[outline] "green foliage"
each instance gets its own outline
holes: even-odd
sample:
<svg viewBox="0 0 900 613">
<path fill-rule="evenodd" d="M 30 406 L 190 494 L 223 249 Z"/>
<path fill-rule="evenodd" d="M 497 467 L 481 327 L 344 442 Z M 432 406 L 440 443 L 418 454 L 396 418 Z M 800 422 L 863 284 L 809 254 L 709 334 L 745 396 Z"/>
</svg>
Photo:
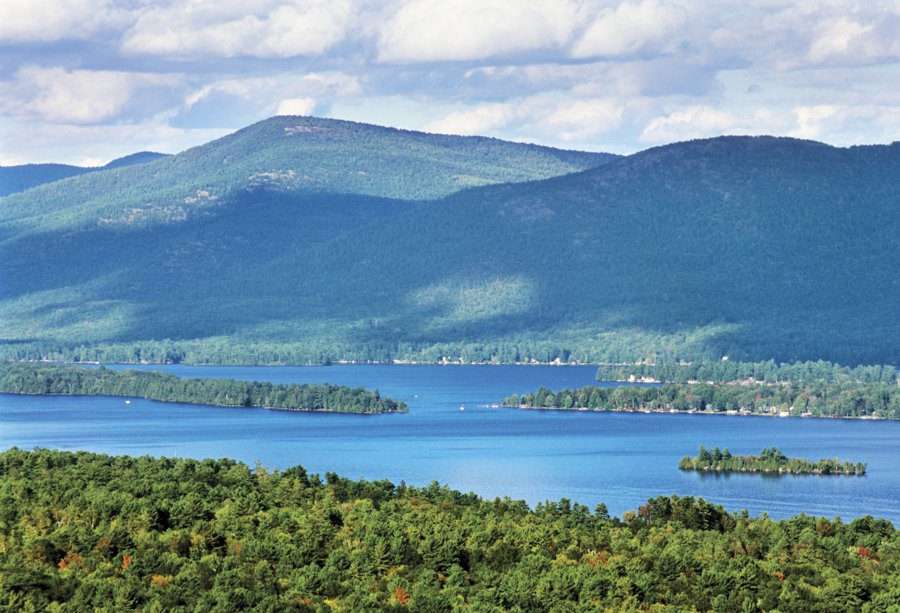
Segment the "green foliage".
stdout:
<svg viewBox="0 0 900 613">
<path fill-rule="evenodd" d="M 670 383 L 709 382 L 729 382 L 754 381 L 770 383 L 792 382 L 891 383 L 898 383 L 898 369 L 891 365 L 872 365 L 849 367 L 822 360 L 779 364 L 773 360 L 758 362 L 742 362 L 729 360 L 684 362 L 660 361 L 652 363 L 616 364 L 605 364 L 598 367 L 597 381 L 649 380 Z"/>
<path fill-rule="evenodd" d="M 163 373 L 142 371 L 114 371 L 104 368 L 69 367 L 27 364 L 4 364 L 0 374 L 0 393 L 44 395 L 77 395 L 137 397 L 166 402 L 190 403 L 228 407 L 258 407 L 294 411 L 319 411 L 369 414 L 407 411 L 404 403 L 381 397 L 377 391 L 324 384 L 285 384 L 227 379 L 185 379 Z"/>
<path fill-rule="evenodd" d="M 733 412 L 756 414 L 831 417 L 876 418 L 900 419 L 900 385 L 883 383 L 835 383 L 814 382 L 805 384 L 797 383 L 769 384 L 670 384 L 648 387 L 611 387 L 588 386 L 578 389 L 566 389 L 557 391 L 541 388 L 537 392 L 507 397 L 503 402 L 504 406 L 530 408 L 610 410 L 608 411 L 698 411 L 716 413 Z"/>
<path fill-rule="evenodd" d="M 565 500 L 538 505 L 535 509 L 507 498 L 488 501 L 440 487 L 415 488 L 383 482 L 354 482 L 329 474 L 324 482 L 299 467 L 273 473 L 229 461 L 113 457 L 84 453 L 11 450 L 0 454 L 0 604 L 4 610 L 283 611 L 368 610 L 461 611 L 717 610 L 726 611 L 886 611 L 896 605 L 900 575 L 900 538 L 890 523 L 867 517 L 849 523 L 800 516 L 782 522 L 731 514 L 698 498 L 656 497 L 620 521 Z"/>
<path fill-rule="evenodd" d="M 864 475 L 866 471 L 866 464 L 830 459 L 822 459 L 815 462 L 801 459 L 789 458 L 776 448 L 766 448 L 757 456 L 733 456 L 728 449 L 721 450 L 717 447 L 709 450 L 701 446 L 698 455 L 694 457 L 685 456 L 679 463 L 679 469 L 687 471 L 716 472 L 742 472 L 831 475 Z"/>
</svg>

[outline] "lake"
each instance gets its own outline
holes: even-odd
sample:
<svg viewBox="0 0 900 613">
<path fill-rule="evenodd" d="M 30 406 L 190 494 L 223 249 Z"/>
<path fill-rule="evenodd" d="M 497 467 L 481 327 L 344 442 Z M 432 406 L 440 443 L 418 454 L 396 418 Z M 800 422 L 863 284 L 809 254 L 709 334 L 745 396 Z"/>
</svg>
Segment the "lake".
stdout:
<svg viewBox="0 0 900 613">
<path fill-rule="evenodd" d="M 420 486 L 435 481 L 487 497 L 506 496 L 534 503 L 563 497 L 592 506 L 603 501 L 615 515 L 632 510 L 652 496 L 672 494 L 701 496 L 731 509 L 786 517 L 802 513 L 849 518 L 870 514 L 900 523 L 900 422 L 723 416 L 526 411 L 488 407 L 508 394 L 531 391 L 542 385 L 554 389 L 592 384 L 595 367 L 509 366 L 345 366 L 317 367 L 228 367 L 144 366 L 186 377 L 221 377 L 289 383 L 329 383 L 377 388 L 384 394 L 409 403 L 409 414 L 368 416 L 276 412 L 259 409 L 233 409 L 157 403 L 152 401 L 94 397 L 39 397 L 0 395 L 0 449 L 40 447 L 122 454 L 208 458 L 229 457 L 275 469 L 301 464 L 314 473 L 334 472 L 350 478 L 386 479 Z M 680 472 L 676 466 L 681 456 L 696 454 L 699 445 L 728 447 L 733 453 L 754 454 L 768 446 L 777 446 L 788 455 L 816 459 L 827 456 L 868 463 L 867 477 L 763 476 L 753 475 L 714 476 Z"/>
</svg>

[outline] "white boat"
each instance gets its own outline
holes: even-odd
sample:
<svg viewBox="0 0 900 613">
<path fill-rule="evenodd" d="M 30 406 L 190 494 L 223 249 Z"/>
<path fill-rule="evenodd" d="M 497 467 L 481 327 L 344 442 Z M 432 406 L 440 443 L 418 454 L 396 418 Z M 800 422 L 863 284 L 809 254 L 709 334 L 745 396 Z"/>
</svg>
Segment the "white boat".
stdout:
<svg viewBox="0 0 900 613">
<path fill-rule="evenodd" d="M 460 405 L 459 410 L 461 411 L 465 411 L 465 407 L 464 405 Z"/>
<path fill-rule="evenodd" d="M 125 404 L 127 405 L 131 404 L 131 400 L 125 400 Z"/>
</svg>

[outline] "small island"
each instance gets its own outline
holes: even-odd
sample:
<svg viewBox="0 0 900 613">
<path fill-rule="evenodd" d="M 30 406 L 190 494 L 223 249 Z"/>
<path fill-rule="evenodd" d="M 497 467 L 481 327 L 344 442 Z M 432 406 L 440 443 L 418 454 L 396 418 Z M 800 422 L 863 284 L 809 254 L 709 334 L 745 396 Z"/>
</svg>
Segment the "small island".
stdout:
<svg viewBox="0 0 900 613">
<path fill-rule="evenodd" d="M 0 371 L 0 393 L 31 395 L 80 395 L 140 398 L 163 402 L 196 404 L 224 407 L 264 408 L 273 410 L 362 414 L 396 413 L 408 411 L 405 403 L 382 397 L 377 391 L 326 384 L 275 384 L 267 382 L 226 379 L 181 378 L 176 376 L 157 372 L 131 370 L 117 371 L 102 367 L 65 366 L 42 364 L 5 363 Z"/>
<path fill-rule="evenodd" d="M 748 456 L 732 455 L 728 449 L 707 449 L 701 446 L 698 455 L 694 457 L 684 457 L 679 464 L 679 469 L 685 471 L 728 473 L 732 472 L 753 473 L 807 475 L 836 475 L 859 476 L 866 475 L 866 464 L 843 461 L 836 459 L 822 459 L 814 462 L 802 459 L 790 458 L 774 447 L 765 449 L 757 456 Z"/>
</svg>

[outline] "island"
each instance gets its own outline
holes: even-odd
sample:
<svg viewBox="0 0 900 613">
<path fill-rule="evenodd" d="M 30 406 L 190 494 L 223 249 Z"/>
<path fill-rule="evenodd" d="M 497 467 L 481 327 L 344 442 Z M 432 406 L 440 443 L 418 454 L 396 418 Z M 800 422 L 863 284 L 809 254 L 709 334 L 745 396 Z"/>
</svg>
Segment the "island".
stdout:
<svg viewBox="0 0 900 613">
<path fill-rule="evenodd" d="M 707 449 L 701 445 L 698 455 L 694 457 L 685 456 L 679 463 L 679 469 L 685 471 L 726 473 L 730 472 L 805 475 L 833 475 L 864 476 L 867 468 L 864 463 L 842 461 L 837 459 L 823 459 L 812 461 L 788 457 L 777 448 L 766 448 L 757 456 L 732 455 L 728 449 Z"/>
<path fill-rule="evenodd" d="M 220 379 L 183 378 L 159 372 L 130 370 L 118 371 L 102 367 L 68 366 L 41 364 L 7 363 L 0 368 L 0 393 L 31 395 L 70 395 L 113 396 L 127 398 L 142 398 L 161 402 L 184 403 L 225 407 L 250 407 L 289 411 L 373 414 L 407 412 L 405 403 L 383 397 L 377 391 L 326 384 L 275 384 L 267 382 Z"/>
</svg>

